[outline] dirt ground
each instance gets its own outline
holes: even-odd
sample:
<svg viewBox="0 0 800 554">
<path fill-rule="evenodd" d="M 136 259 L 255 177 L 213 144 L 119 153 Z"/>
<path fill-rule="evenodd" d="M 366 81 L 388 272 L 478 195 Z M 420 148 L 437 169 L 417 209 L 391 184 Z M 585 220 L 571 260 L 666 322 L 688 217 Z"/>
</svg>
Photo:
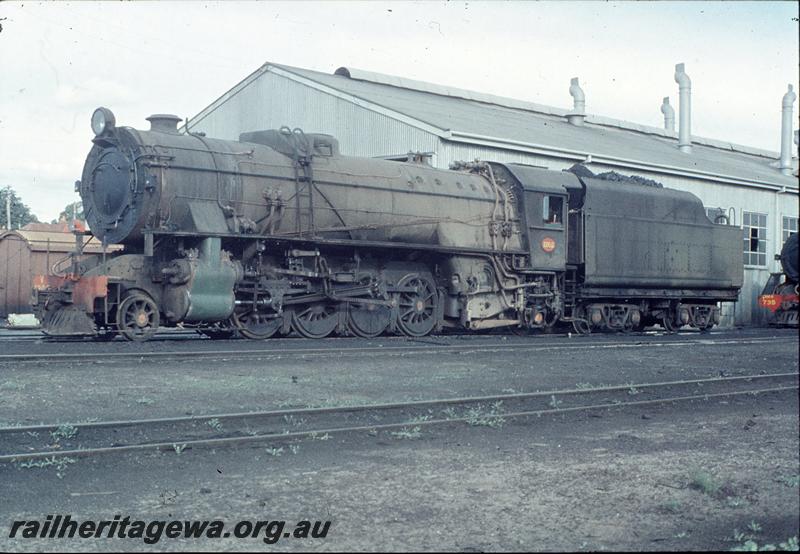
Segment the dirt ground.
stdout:
<svg viewBox="0 0 800 554">
<path fill-rule="evenodd" d="M 797 394 L 789 393 L 517 420 L 493 427 L 458 424 L 418 432 L 338 435 L 293 443 L 262 444 L 245 448 L 106 456 L 41 468 L 0 464 L 0 549 L 18 551 L 57 550 L 311 550 L 586 551 L 609 550 L 729 550 L 751 539 L 759 545 L 778 544 L 798 534 L 800 455 Z M 196 386 L 194 379 L 211 379 L 212 367 L 166 368 L 144 367 L 140 378 L 113 382 L 109 367 L 73 368 L 64 377 L 44 368 L 17 368 L 0 375 L 2 419 L 24 421 L 37 416 L 52 421 L 55 413 L 84 416 L 93 402 L 101 416 L 177 412 L 241 406 L 252 408 L 260 396 L 238 382 L 258 378 L 273 394 L 302 405 L 330 397 L 384 399 L 414 396 L 543 389 L 579 383 L 621 383 L 745 371 L 797 371 L 797 337 L 784 333 L 771 346 L 699 345 L 689 349 L 629 348 L 542 353 L 533 361 L 525 354 L 418 355 L 393 359 L 336 358 L 334 370 L 325 375 L 325 360 L 288 358 L 273 362 L 265 376 L 244 365 L 217 373 L 217 385 Z M 282 539 L 270 546 L 259 539 L 166 539 L 150 546 L 137 539 L 9 539 L 10 521 L 69 513 L 75 519 L 111 519 L 118 514 L 136 519 L 221 519 L 231 526 L 240 520 L 331 520 L 326 539 Z M 154 398 L 152 405 L 129 400 L 145 394 Z M 50 406 L 45 418 L 37 410 Z"/>
</svg>

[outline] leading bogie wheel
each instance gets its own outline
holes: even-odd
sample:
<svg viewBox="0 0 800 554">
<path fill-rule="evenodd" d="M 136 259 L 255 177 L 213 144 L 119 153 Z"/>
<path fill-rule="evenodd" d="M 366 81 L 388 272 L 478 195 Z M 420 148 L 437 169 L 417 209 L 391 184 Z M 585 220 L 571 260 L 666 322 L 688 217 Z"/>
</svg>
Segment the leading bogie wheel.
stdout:
<svg viewBox="0 0 800 554">
<path fill-rule="evenodd" d="M 435 284 L 429 277 L 418 274 L 404 276 L 398 283 L 398 288 L 411 289 L 397 294 L 397 325 L 403 334 L 414 337 L 420 337 L 428 334 L 435 328 L 438 300 L 438 296 Z"/>
<path fill-rule="evenodd" d="M 119 333 L 126 339 L 130 341 L 145 341 L 154 336 L 158 329 L 160 320 L 158 307 L 152 298 L 144 292 L 132 292 L 119 305 L 116 320 Z"/>
</svg>

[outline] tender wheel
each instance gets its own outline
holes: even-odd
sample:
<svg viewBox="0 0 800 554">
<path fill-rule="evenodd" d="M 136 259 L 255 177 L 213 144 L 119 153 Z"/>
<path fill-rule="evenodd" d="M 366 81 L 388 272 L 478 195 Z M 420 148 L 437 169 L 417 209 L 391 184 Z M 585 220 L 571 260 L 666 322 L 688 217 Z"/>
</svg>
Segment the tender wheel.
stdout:
<svg viewBox="0 0 800 554">
<path fill-rule="evenodd" d="M 589 324 L 586 320 L 580 319 L 582 320 L 573 320 L 572 323 L 573 330 L 578 334 L 583 335 L 587 335 L 591 334 L 591 328 Z"/>
<path fill-rule="evenodd" d="M 664 328 L 666 332 L 671 333 L 676 333 L 679 327 L 674 320 L 671 314 L 665 314 L 661 320 L 661 324 Z"/>
<path fill-rule="evenodd" d="M 406 276 L 400 280 L 397 287 L 408 288 L 414 288 L 413 292 L 403 292 L 398 295 L 398 303 L 397 323 L 400 330 L 408 336 L 419 337 L 429 334 L 433 329 L 436 323 L 436 310 L 438 297 L 435 285 L 430 279 L 416 274 Z"/>
<path fill-rule="evenodd" d="M 576 334 L 583 335 L 587 335 L 591 334 L 591 326 L 589 322 L 586 318 L 586 312 L 584 308 L 579 306 L 574 310 L 573 315 L 572 327 Z"/>
<path fill-rule="evenodd" d="M 153 299 L 144 293 L 134 292 L 127 296 L 121 303 L 118 309 L 116 318 L 118 330 L 123 337 L 130 341 L 144 341 L 150 339 L 157 331 L 159 324 L 159 310 Z"/>
<path fill-rule="evenodd" d="M 347 320 L 348 328 L 357 336 L 367 338 L 373 338 L 385 331 L 391 322 L 392 314 L 391 306 L 372 304 L 359 304 L 354 302 L 349 304 L 347 314 Z"/>
<path fill-rule="evenodd" d="M 317 339 L 326 337 L 332 333 L 336 328 L 338 324 L 338 310 L 336 305 L 324 302 L 316 302 L 295 308 L 292 317 L 292 328 L 300 335 L 304 337 Z"/>
<path fill-rule="evenodd" d="M 264 340 L 272 337 L 280 330 L 283 324 L 283 316 L 274 317 L 252 310 L 235 311 L 231 319 L 231 323 L 243 337 L 253 340 Z"/>
</svg>

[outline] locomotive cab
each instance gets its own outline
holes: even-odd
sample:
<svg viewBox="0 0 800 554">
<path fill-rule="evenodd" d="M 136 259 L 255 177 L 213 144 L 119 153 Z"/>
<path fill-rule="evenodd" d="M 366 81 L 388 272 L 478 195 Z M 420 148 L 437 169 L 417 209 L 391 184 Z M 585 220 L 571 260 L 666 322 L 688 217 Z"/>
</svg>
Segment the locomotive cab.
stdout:
<svg viewBox="0 0 800 554">
<path fill-rule="evenodd" d="M 521 164 L 497 164 L 507 173 L 507 177 L 516 180 L 522 203 L 520 210 L 520 225 L 524 230 L 523 235 L 527 237 L 527 249 L 530 256 L 530 269 L 540 271 L 563 271 L 567 262 L 568 249 L 569 196 L 567 187 L 580 186 L 574 175 Z"/>
</svg>

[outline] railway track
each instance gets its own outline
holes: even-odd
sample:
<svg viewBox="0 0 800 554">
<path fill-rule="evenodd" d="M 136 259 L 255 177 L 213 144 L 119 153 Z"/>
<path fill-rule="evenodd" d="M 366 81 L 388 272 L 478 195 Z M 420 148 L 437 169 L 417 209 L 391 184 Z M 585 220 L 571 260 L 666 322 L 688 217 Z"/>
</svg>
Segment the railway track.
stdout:
<svg viewBox="0 0 800 554">
<path fill-rule="evenodd" d="M 571 341 L 564 336 L 559 340 L 531 338 L 527 340 L 506 342 L 473 340 L 450 342 L 433 339 L 399 339 L 374 340 L 366 344 L 346 345 L 349 339 L 339 339 L 318 347 L 303 347 L 308 341 L 298 341 L 296 346 L 287 341 L 276 344 L 265 342 L 254 348 L 241 348 L 145 351 L 140 350 L 87 352 L 35 352 L 11 354 L 0 354 L 0 366 L 20 363 L 57 364 L 68 362 L 161 361 L 202 359 L 207 361 L 239 359 L 266 359 L 289 356 L 313 357 L 318 356 L 343 356 L 374 353 L 385 355 L 421 355 L 445 352 L 479 352 L 483 353 L 502 352 L 533 352 L 551 350 L 579 350 L 629 348 L 665 348 L 688 347 L 694 345 L 749 345 L 768 344 L 775 341 L 774 337 L 740 338 L 711 337 L 702 334 L 700 338 L 657 336 L 643 336 L 622 340 L 587 340 L 584 336 Z"/>
<path fill-rule="evenodd" d="M 187 448 L 215 448 L 261 442 L 288 445 L 304 439 L 318 439 L 341 433 L 366 432 L 371 434 L 392 433 L 400 437 L 412 438 L 428 427 L 459 424 L 500 426 L 508 420 L 566 413 L 637 407 L 668 403 L 697 401 L 798 391 L 798 372 L 685 380 L 493 395 L 346 406 L 312 407 L 162 418 L 32 425 L 0 428 L 0 463 L 56 463 L 59 459 L 138 452 L 173 451 L 179 453 Z"/>
</svg>

